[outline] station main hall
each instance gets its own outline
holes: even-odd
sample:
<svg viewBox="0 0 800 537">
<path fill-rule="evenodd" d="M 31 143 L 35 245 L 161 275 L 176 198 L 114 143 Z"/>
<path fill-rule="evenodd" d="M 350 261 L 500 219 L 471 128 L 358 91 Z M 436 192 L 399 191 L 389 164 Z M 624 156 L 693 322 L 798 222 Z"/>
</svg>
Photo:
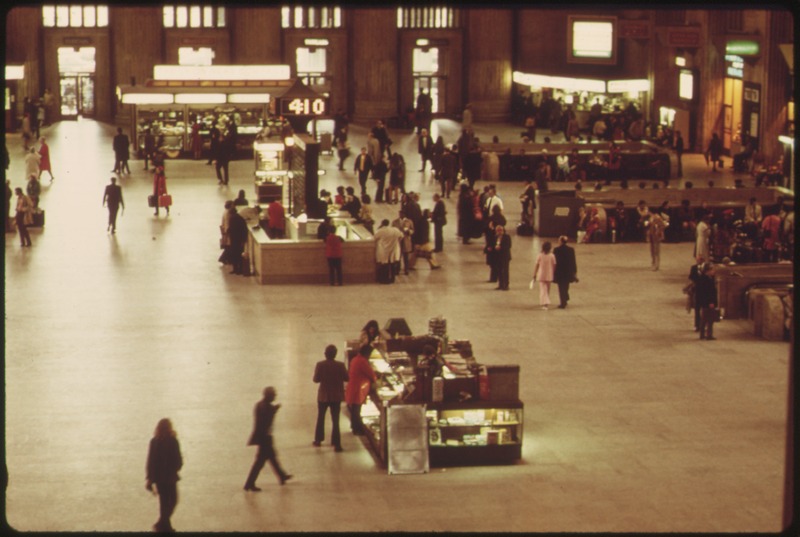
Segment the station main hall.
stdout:
<svg viewBox="0 0 800 537">
<path fill-rule="evenodd" d="M 444 4 L 27 4 L 5 8 L 5 526 L 19 532 L 149 532 L 159 529 L 159 496 L 146 488 L 148 451 L 158 423 L 170 419 L 182 457 L 171 529 L 180 532 L 778 533 L 796 527 L 794 299 L 794 41 L 798 22 L 785 4 L 670 5 Z M 373 344 L 366 362 L 375 378 L 356 389 L 366 432 L 351 431 L 353 404 L 342 402 L 340 450 L 332 443 L 329 413 L 321 443 L 315 435 L 320 397 L 314 372 L 330 344 L 353 373 L 364 336 Z M 245 482 L 259 447 L 250 444 L 256 406 L 268 386 L 276 392 L 270 442 L 289 480 L 264 466 L 255 491 Z M 555 280 L 548 294 L 538 267 L 543 252 L 564 242 L 574 251 L 577 270 L 569 279 L 568 306 Z M 400 236 L 411 212 L 416 235 L 387 254 L 381 245 L 390 228 Z M 328 237 L 341 237 L 342 286 L 334 283 Z M 714 304 L 698 307 L 697 271 L 710 278 Z M 704 320 L 714 309 L 713 337 L 699 337 L 694 306 Z M 118 184 L 123 201 L 112 225 L 107 186 Z M 242 220 L 246 234 L 237 253 L 230 222 Z M 362 169 L 361 151 L 386 171 Z M 377 340 L 362 332 L 373 319 L 381 330 Z"/>
</svg>

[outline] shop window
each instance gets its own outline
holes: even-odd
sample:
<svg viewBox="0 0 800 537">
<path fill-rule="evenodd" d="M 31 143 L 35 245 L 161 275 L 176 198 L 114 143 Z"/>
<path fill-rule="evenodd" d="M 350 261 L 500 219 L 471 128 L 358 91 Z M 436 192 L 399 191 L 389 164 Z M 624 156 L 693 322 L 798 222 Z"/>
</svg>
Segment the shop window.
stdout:
<svg viewBox="0 0 800 537">
<path fill-rule="evenodd" d="M 208 66 L 212 65 L 215 54 L 211 48 L 207 47 L 194 48 L 190 47 L 180 47 L 178 50 L 178 65 L 203 66 Z"/>
<path fill-rule="evenodd" d="M 189 6 L 183 5 L 169 5 L 163 7 L 163 12 L 162 21 L 165 28 L 221 28 L 226 26 L 225 7 L 220 7 L 193 5 Z"/>
<path fill-rule="evenodd" d="M 429 29 L 442 28 L 461 28 L 461 10 L 455 8 L 443 7 L 400 7 L 397 11 L 397 27 L 402 29 L 423 28 Z"/>
<path fill-rule="evenodd" d="M 44 27 L 104 27 L 108 26 L 108 10 L 107 6 L 68 5 L 47 5 L 42 7 L 42 21 Z"/>
<path fill-rule="evenodd" d="M 309 7 L 297 6 L 292 7 L 288 6 L 284 6 L 281 10 L 281 22 L 282 28 L 338 28 L 342 27 L 342 17 L 341 8 L 337 6 L 332 7 L 326 6 L 313 6 Z"/>
</svg>

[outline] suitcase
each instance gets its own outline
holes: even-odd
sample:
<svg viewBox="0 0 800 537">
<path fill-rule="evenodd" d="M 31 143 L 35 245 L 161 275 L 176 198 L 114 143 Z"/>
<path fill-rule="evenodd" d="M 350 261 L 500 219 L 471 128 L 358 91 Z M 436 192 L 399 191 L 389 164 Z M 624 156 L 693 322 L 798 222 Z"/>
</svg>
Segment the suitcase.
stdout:
<svg viewBox="0 0 800 537">
<path fill-rule="evenodd" d="M 149 195 L 147 199 L 148 199 L 148 206 L 152 208 L 156 207 L 156 196 L 154 195 Z"/>
<path fill-rule="evenodd" d="M 532 225 L 528 222 L 520 222 L 517 227 L 517 234 L 520 236 L 534 236 L 534 229 Z"/>
<path fill-rule="evenodd" d="M 376 278 L 378 283 L 389 284 L 394 283 L 394 272 L 390 263 L 377 263 L 377 273 Z"/>
<path fill-rule="evenodd" d="M 170 207 L 172 204 L 172 199 L 171 195 L 167 194 L 164 194 L 160 196 L 159 197 L 158 201 L 159 207 Z"/>
<path fill-rule="evenodd" d="M 32 213 L 33 223 L 28 227 L 43 227 L 45 222 L 45 210 L 39 210 Z"/>
</svg>

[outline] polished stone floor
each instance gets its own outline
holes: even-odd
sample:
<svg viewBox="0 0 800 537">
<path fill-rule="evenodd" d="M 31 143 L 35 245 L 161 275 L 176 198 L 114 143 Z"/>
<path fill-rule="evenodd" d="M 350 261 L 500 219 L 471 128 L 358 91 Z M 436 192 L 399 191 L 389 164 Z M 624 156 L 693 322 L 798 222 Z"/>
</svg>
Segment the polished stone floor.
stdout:
<svg viewBox="0 0 800 537">
<path fill-rule="evenodd" d="M 9 525 L 21 531 L 148 531 L 157 517 L 157 502 L 143 487 L 147 444 L 160 417 L 173 419 L 185 460 L 173 524 L 180 531 L 288 531 L 777 532 L 781 525 L 789 343 L 758 340 L 747 321 L 724 321 L 716 327 L 717 341 L 698 341 L 681 293 L 692 259 L 692 244 L 664 244 L 661 271 L 650 271 L 648 246 L 644 243 L 577 245 L 580 284 L 574 285 L 569 309 L 542 311 L 528 286 L 534 257 L 544 239 L 513 236 L 510 293 L 495 293 L 479 244 L 460 245 L 455 236 L 455 200 L 449 200 L 443 270 L 431 271 L 424 264 L 395 284 L 258 286 L 253 278 L 231 275 L 217 263 L 219 222 L 223 203 L 242 188 L 252 197 L 252 161 L 233 162 L 231 186 L 219 188 L 212 168 L 201 161 L 168 161 L 166 173 L 175 204 L 169 217 L 155 218 L 145 202 L 152 184 L 140 161 L 131 161 L 133 173 L 120 179 L 127 205 L 116 235 L 108 234 L 101 199 L 112 168 L 112 126 L 85 120 L 47 127 L 56 180 L 45 184 L 41 203 L 47 212 L 46 227 L 33 233 L 33 248 L 20 248 L 16 235 L 5 235 L 5 384 L 6 514 Z M 326 345 L 355 337 L 366 320 L 405 317 L 414 333 L 425 332 L 429 317 L 445 316 L 451 337 L 471 339 L 479 362 L 521 365 L 521 398 L 525 404 L 523 459 L 513 466 L 436 469 L 425 475 L 388 476 L 342 419 L 344 453 L 312 446 L 317 390 L 310 377 Z M 280 461 L 296 478 L 281 488 L 267 466 L 260 479 L 260 494 L 241 490 L 255 451 L 245 445 L 252 426 L 252 409 L 265 385 L 275 385 L 282 408 L 273 426 Z M 11 187 L 24 185 L 23 151 L 18 137 L 8 136 Z M 322 187 L 357 184 L 352 172 L 338 172 L 332 157 L 322 157 Z M 516 140 L 519 126 L 477 124 L 481 139 Z M 423 207 L 433 207 L 431 175 L 410 171 L 407 188 L 423 192 Z M 516 224 L 519 183 L 498 183 L 511 223 Z M 418 169 L 414 135 L 392 133 L 411 170 Z M 711 177 L 699 155 L 686 155 L 686 178 L 699 182 Z M 457 124 L 440 120 L 433 129 L 454 143 Z M 731 185 L 734 176 L 729 168 L 713 177 L 719 186 Z M 374 206 L 376 219 L 391 216 L 397 206 Z M 353 147 L 364 142 L 366 127 L 353 126 Z"/>
</svg>

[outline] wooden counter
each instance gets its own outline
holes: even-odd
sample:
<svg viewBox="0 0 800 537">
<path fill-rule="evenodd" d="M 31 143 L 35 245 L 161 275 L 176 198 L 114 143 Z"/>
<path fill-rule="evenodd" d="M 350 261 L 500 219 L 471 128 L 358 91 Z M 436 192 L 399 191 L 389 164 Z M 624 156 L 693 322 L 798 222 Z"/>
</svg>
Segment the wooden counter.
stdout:
<svg viewBox="0 0 800 537">
<path fill-rule="evenodd" d="M 251 259 L 251 269 L 260 284 L 329 284 L 329 275 L 324 243 L 316 237 L 317 224 L 313 223 L 299 223 L 293 220 L 287 220 L 287 239 L 270 239 L 263 228 L 254 229 L 250 228 L 246 250 Z M 346 234 L 343 250 L 342 272 L 344 284 L 375 282 L 376 275 L 375 248 L 373 237 L 363 226 L 348 220 L 333 219 L 337 227 L 344 227 Z"/>
</svg>

